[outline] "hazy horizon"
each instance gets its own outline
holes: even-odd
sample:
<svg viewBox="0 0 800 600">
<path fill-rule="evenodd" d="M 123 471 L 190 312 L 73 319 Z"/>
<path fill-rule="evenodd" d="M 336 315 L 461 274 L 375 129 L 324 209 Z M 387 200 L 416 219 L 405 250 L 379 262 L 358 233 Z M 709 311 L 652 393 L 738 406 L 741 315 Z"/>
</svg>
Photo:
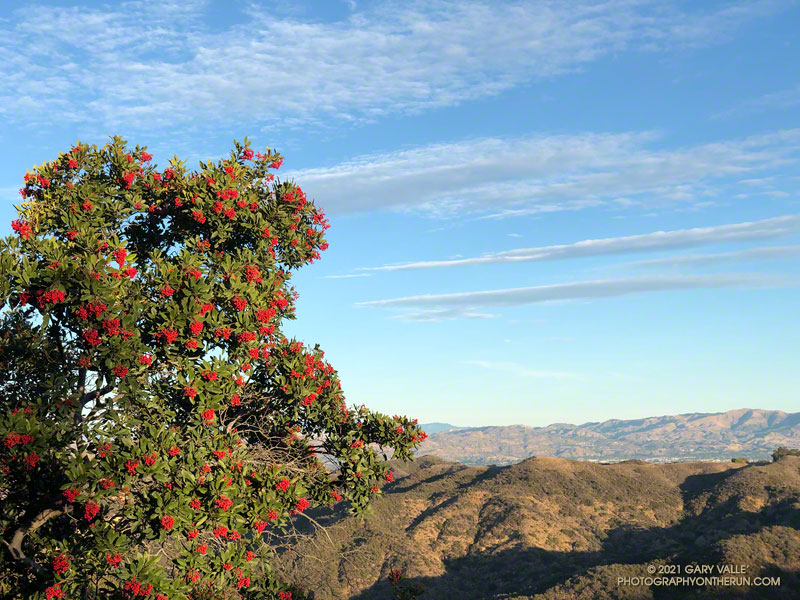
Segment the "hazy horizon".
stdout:
<svg viewBox="0 0 800 600">
<path fill-rule="evenodd" d="M 461 429 L 503 426 L 544 427 L 555 425 L 571 425 L 580 426 L 595 423 L 601 423 L 609 421 L 632 421 L 692 415 L 717 415 L 726 413 L 743 411 L 780 412 L 791 415 L 800 413 L 800 411 L 785 411 L 777 409 L 753 408 L 744 407 L 718 412 L 713 412 L 693 411 L 685 413 L 673 414 L 653 414 L 646 417 L 642 417 L 633 419 L 620 419 L 613 417 L 599 421 L 566 421 L 552 422 L 545 425 L 529 425 L 521 422 L 507 423 L 499 425 L 479 425 L 465 426 L 447 421 L 442 421 L 420 422 L 420 426 L 429 425 L 446 425 Z"/>
</svg>

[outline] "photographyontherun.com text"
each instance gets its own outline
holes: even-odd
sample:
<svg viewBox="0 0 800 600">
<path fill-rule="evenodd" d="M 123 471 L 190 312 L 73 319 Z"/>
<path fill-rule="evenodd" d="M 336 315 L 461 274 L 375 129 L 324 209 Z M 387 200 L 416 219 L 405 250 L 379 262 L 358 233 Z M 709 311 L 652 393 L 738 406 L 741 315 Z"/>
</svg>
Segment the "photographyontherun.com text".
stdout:
<svg viewBox="0 0 800 600">
<path fill-rule="evenodd" d="M 668 565 L 647 565 L 648 576 L 618 577 L 617 586 L 622 587 L 654 586 L 659 587 L 677 586 L 696 587 L 704 586 L 725 587 L 736 587 L 745 586 L 768 587 L 781 585 L 780 577 L 773 577 L 751 576 L 747 575 L 748 565 L 712 565 L 706 564 Z"/>
</svg>

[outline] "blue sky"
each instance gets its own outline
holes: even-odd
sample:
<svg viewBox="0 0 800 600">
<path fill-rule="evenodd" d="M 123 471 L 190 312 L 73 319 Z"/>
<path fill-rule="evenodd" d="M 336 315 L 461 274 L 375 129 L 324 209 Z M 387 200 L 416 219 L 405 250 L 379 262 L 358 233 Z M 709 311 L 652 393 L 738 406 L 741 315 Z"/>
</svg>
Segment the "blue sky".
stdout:
<svg viewBox="0 0 800 600">
<path fill-rule="evenodd" d="M 147 147 L 162 169 L 174 154 L 196 169 L 199 161 L 227 156 L 234 140 L 249 136 L 256 151 L 268 146 L 285 154 L 281 177 L 292 177 L 330 217 L 329 248 L 322 260 L 296 273 L 298 321 L 287 323 L 286 333 L 322 347 L 340 375 L 347 400 L 379 411 L 466 426 L 594 421 L 747 407 L 799 411 L 800 201 L 800 3 L 784 1 L 666 2 L 627 1 L 577 2 L 425 1 L 226 2 L 215 0 L 80 2 L 61 0 L 0 9 L 0 235 L 9 235 L 25 171 L 70 149 L 75 140 L 102 145 L 114 134 Z"/>
</svg>

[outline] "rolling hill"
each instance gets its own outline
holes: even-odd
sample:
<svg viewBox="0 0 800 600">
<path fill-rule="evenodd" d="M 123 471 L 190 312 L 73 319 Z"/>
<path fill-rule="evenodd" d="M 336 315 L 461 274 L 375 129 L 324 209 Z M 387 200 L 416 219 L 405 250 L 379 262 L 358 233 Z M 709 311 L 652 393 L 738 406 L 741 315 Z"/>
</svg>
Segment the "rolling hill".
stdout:
<svg viewBox="0 0 800 600">
<path fill-rule="evenodd" d="M 446 461 L 434 456 L 420 456 L 412 463 L 393 463 L 395 480 L 373 504 L 373 513 L 363 521 L 347 516 L 343 507 L 308 510 L 310 516 L 327 528 L 298 543 L 295 552 L 281 552 L 276 565 L 291 579 L 316 592 L 316 599 L 382 600 L 393 597 L 387 579 L 391 568 L 404 569 L 411 584 L 425 584 L 424 600 L 563 600 L 694 598 L 800 598 L 800 457 L 788 456 L 770 464 L 704 463 L 648 464 L 638 460 L 608 465 L 554 458 L 531 458 L 509 466 L 472 466 Z M 692 564 L 746 566 L 748 576 L 780 577 L 780 585 L 758 587 L 751 585 L 662 586 L 620 585 L 620 578 L 646 577 L 648 566 L 673 573 Z"/>
</svg>

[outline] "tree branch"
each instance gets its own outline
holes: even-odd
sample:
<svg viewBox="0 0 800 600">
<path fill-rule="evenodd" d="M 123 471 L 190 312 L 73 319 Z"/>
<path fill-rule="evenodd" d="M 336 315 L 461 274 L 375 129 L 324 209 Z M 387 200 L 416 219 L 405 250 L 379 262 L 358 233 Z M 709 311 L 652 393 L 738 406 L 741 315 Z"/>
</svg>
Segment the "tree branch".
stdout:
<svg viewBox="0 0 800 600">
<path fill-rule="evenodd" d="M 84 405 L 88 402 L 93 400 L 110 392 L 115 388 L 114 384 L 110 383 L 103 387 L 104 388 L 97 389 L 84 395 L 82 402 Z"/>
<path fill-rule="evenodd" d="M 84 367 L 79 370 L 79 386 L 78 391 L 81 397 L 77 404 L 78 404 L 76 411 L 73 417 L 74 423 L 76 427 L 80 424 L 83 406 L 83 399 L 85 395 L 86 377 L 87 371 Z"/>
<path fill-rule="evenodd" d="M 110 383 L 102 388 L 94 390 L 88 393 L 82 391 L 85 389 L 85 376 L 86 372 L 84 368 L 81 371 L 81 384 L 80 389 L 82 393 L 81 399 L 79 400 L 77 409 L 74 418 L 75 425 L 78 426 L 82 419 L 82 411 L 86 404 L 112 391 L 116 387 Z"/>
<path fill-rule="evenodd" d="M 45 524 L 49 520 L 53 518 L 72 511 L 72 506 L 67 505 L 55 508 L 57 500 L 60 500 L 60 496 L 52 496 L 50 499 L 50 506 L 31 518 L 14 532 L 11 542 L 3 541 L 13 558 L 23 562 L 33 569 L 37 574 L 41 571 L 41 567 L 29 557 L 26 556 L 22 548 L 22 544 L 26 536 L 33 532 Z"/>
</svg>

